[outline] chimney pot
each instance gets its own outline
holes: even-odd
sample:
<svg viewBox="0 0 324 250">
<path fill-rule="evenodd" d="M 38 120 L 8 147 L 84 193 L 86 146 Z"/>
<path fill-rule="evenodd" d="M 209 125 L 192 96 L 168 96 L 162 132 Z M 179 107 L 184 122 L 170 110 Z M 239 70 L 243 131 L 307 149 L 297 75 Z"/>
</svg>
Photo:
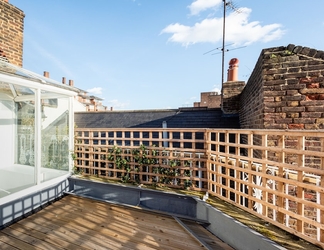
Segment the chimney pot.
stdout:
<svg viewBox="0 0 324 250">
<path fill-rule="evenodd" d="M 47 78 L 49 78 L 49 72 L 45 71 L 44 72 L 43 76 Z"/>
<path fill-rule="evenodd" d="M 74 84 L 73 80 L 69 80 L 69 86 L 74 86 Z"/>
<path fill-rule="evenodd" d="M 62 77 L 62 83 L 65 84 L 66 84 L 66 78 L 64 77 Z"/>
<path fill-rule="evenodd" d="M 229 63 L 228 76 L 227 82 L 228 81 L 238 81 L 238 70 L 239 60 L 236 58 L 232 58 Z"/>
</svg>

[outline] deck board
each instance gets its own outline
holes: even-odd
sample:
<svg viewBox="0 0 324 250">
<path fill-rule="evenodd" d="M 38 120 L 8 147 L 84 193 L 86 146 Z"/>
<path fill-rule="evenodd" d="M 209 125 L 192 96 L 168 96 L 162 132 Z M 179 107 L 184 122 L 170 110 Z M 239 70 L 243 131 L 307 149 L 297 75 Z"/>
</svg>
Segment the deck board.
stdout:
<svg viewBox="0 0 324 250">
<path fill-rule="evenodd" d="M 189 250 L 204 249 L 202 245 L 176 222 L 171 216 L 150 212 L 140 209 L 130 208 L 89 199 L 69 195 L 56 202 L 36 213 L 0 231 L 0 249 L 22 249 L 26 250 L 33 249 L 111 249 L 139 249 L 143 250 L 160 249 L 185 249 Z"/>
</svg>

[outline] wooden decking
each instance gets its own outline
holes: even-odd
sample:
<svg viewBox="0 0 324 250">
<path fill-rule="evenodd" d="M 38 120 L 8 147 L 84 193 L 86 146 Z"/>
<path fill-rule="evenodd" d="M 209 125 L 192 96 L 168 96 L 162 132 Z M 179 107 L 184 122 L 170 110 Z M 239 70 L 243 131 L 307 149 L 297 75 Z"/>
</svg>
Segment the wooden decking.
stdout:
<svg viewBox="0 0 324 250">
<path fill-rule="evenodd" d="M 38 212 L 0 231 L 0 249 L 21 249 L 25 250 L 34 249 L 42 249 L 46 250 L 55 249 L 147 249 L 185 249 L 187 250 L 206 249 L 199 241 L 173 218 L 171 216 L 163 215 L 138 209 L 109 204 L 94 200 L 69 195 Z M 215 248 L 214 247 L 219 245 L 210 236 L 208 240 L 214 243 L 213 249 L 232 249 L 225 245 Z"/>
</svg>

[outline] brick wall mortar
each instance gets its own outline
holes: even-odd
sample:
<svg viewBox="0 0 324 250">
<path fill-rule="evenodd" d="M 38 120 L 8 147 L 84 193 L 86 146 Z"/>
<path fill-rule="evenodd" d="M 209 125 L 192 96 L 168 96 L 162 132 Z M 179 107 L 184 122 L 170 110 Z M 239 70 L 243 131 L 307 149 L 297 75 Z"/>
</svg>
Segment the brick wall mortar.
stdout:
<svg viewBox="0 0 324 250">
<path fill-rule="evenodd" d="M 194 102 L 194 107 L 200 107 L 215 108 L 219 108 L 221 105 L 221 95 L 216 92 L 202 92 L 200 102 Z"/>
<path fill-rule="evenodd" d="M 318 119 L 323 117 L 324 105 L 324 55 L 323 51 L 319 51 L 305 47 L 297 46 L 291 44 L 286 47 L 284 46 L 268 49 L 264 49 L 261 53 L 254 69 L 241 95 L 240 104 L 240 122 L 242 128 L 257 129 L 267 128 L 268 129 L 276 129 L 280 128 L 289 129 L 306 128 L 319 129 L 324 127 L 324 122 Z M 276 116 L 276 112 L 280 114 L 281 119 Z M 313 123 L 313 127 L 309 125 Z M 254 108 L 257 107 L 262 110 Z"/>
<path fill-rule="evenodd" d="M 0 52 L 2 57 L 6 58 L 9 62 L 18 66 L 22 67 L 23 63 L 23 42 L 24 20 L 25 14 L 18 8 L 5 1 L 0 1 L 0 24 L 1 28 L 0 37 L 1 37 L 0 42 Z"/>
<path fill-rule="evenodd" d="M 248 82 L 242 92 L 240 96 L 240 108 L 239 112 L 241 128 L 254 128 L 259 129 L 264 128 L 263 112 L 270 113 L 275 112 L 275 108 L 265 107 L 263 100 L 264 96 L 263 89 L 264 83 L 267 79 L 273 82 L 274 78 L 273 79 L 272 74 L 270 78 L 266 74 L 270 74 L 269 69 L 262 64 L 263 59 L 263 55 L 264 51 L 262 51 L 260 56 L 252 73 Z M 274 96 L 272 97 L 266 96 L 267 100 L 271 99 L 274 100 Z"/>
<path fill-rule="evenodd" d="M 243 81 L 231 81 L 223 83 L 222 94 L 222 100 L 221 107 L 222 109 L 225 114 L 236 114 L 239 112 L 240 106 L 240 97 L 241 93 L 245 86 L 245 82 Z"/>
</svg>

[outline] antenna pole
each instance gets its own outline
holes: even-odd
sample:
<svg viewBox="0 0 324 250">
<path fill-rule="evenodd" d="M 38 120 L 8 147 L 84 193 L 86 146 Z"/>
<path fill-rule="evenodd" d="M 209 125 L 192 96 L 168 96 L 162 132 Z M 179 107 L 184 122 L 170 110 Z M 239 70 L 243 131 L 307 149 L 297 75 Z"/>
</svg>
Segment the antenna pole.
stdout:
<svg viewBox="0 0 324 250">
<path fill-rule="evenodd" d="M 223 90 L 224 76 L 224 64 L 225 48 L 225 25 L 226 9 L 226 0 L 223 0 L 223 27 L 222 44 L 222 78 L 221 82 L 222 86 L 221 90 L 221 94 L 223 94 Z"/>
</svg>

